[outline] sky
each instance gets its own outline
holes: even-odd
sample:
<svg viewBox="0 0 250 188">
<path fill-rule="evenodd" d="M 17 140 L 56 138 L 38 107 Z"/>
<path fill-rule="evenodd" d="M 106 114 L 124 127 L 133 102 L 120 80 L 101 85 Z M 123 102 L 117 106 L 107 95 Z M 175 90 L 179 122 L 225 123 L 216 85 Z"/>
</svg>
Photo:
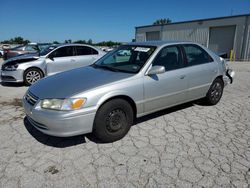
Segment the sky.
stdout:
<svg viewBox="0 0 250 188">
<path fill-rule="evenodd" d="M 91 39 L 95 42 L 105 41 L 110 40 L 122 42 L 130 42 L 135 36 L 135 26 L 151 25 L 157 19 L 166 18 L 170 18 L 172 22 L 187 21 L 197 19 L 209 18 L 250 13 L 250 0 L 169 0 L 92 0 L 5 0 L 0 0 L 0 41 L 20 36 L 33 42 L 48 42 L 57 41 L 62 42 L 67 39 L 76 40 L 86 40 Z"/>
</svg>

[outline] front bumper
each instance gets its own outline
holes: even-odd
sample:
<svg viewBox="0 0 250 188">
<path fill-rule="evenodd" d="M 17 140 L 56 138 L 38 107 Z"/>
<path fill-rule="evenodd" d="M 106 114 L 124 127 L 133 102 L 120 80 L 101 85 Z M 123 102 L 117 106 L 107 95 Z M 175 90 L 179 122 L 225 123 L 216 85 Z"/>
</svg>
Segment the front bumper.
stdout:
<svg viewBox="0 0 250 188">
<path fill-rule="evenodd" d="M 235 76 L 235 71 L 231 70 L 233 69 L 228 69 L 226 72 L 226 74 L 223 78 L 225 85 L 230 84 L 232 84 Z"/>
<path fill-rule="evenodd" d="M 68 137 L 73 136 L 80 135 L 92 132 L 93 124 L 96 112 L 96 108 L 88 108 L 75 111 L 59 111 L 40 109 L 36 109 L 35 107 L 36 105 L 32 106 L 24 97 L 23 100 L 23 105 L 25 112 L 27 116 L 27 119 L 30 123 L 33 126 L 37 129 L 45 134 L 53 136 L 64 137 Z"/>
<path fill-rule="evenodd" d="M 1 73 L 1 78 L 2 82 L 23 82 L 23 73 L 24 71 L 20 69 L 18 69 L 14 71 L 6 71 L 2 70 Z"/>
</svg>

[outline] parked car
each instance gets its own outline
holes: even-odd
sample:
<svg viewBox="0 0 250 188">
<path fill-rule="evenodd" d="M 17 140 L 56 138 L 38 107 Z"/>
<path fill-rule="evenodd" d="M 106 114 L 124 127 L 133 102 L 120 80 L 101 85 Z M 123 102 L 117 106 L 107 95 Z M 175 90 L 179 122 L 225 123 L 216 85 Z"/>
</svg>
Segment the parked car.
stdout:
<svg viewBox="0 0 250 188">
<path fill-rule="evenodd" d="M 85 67 L 64 72 L 41 80 L 30 87 L 23 99 L 23 104 L 28 121 L 37 129 L 46 134 L 56 136 L 65 137 L 83 134 L 93 132 L 96 137 L 104 142 L 113 142 L 125 136 L 133 123 L 135 118 L 166 108 L 190 101 L 203 98 L 210 105 L 216 105 L 220 100 L 225 86 L 233 81 L 234 71 L 229 69 L 225 61 L 206 48 L 198 44 L 183 42 L 144 42 L 142 43 L 132 43 L 121 46 L 117 49 L 109 53 L 90 66 Z M 117 56 L 121 50 L 127 50 L 132 54 L 121 62 Z"/>
<path fill-rule="evenodd" d="M 131 55 L 130 51 L 128 50 L 121 50 L 118 54 L 118 55 L 123 56 L 127 56 Z"/>
<path fill-rule="evenodd" d="M 0 58 L 4 57 L 3 56 L 3 52 L 4 54 L 3 50 L 0 50 Z"/>
<path fill-rule="evenodd" d="M 110 47 L 101 47 L 101 51 L 102 50 L 105 52 L 109 52 L 114 50 L 114 48 Z"/>
<path fill-rule="evenodd" d="M 61 44 L 59 45 L 52 45 L 44 49 L 38 54 L 28 54 L 9 59 L 3 62 L 1 76 L 2 82 L 23 82 L 28 85 L 31 85 L 45 76 L 49 76 L 60 72 L 80 67 L 89 65 L 101 57 L 106 53 L 92 46 L 87 45 L 73 44 Z"/>
<path fill-rule="evenodd" d="M 20 45 L 13 48 L 10 48 L 4 49 L 4 53 L 3 56 L 4 60 L 6 60 L 13 57 L 19 56 L 25 54 L 37 54 L 43 49 L 49 46 L 51 44 L 44 43 L 38 44 L 40 43 L 31 43 L 24 45 Z"/>
</svg>

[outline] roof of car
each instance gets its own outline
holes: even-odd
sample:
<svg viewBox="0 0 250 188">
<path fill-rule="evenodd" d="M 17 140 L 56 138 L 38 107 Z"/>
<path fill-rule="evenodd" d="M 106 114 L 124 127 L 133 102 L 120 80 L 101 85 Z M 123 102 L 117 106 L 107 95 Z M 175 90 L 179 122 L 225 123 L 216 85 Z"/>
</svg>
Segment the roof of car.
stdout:
<svg viewBox="0 0 250 188">
<path fill-rule="evenodd" d="M 173 44 L 179 44 L 188 43 L 192 43 L 194 42 L 180 41 L 146 41 L 144 42 L 132 42 L 127 44 L 127 45 L 131 45 L 146 46 L 158 46 L 156 47 L 162 46 L 168 44 L 168 45 Z"/>
<path fill-rule="evenodd" d="M 50 46 L 60 47 L 61 46 L 92 46 L 88 44 L 84 44 L 72 43 L 61 43 L 59 44 L 51 44 Z"/>
</svg>

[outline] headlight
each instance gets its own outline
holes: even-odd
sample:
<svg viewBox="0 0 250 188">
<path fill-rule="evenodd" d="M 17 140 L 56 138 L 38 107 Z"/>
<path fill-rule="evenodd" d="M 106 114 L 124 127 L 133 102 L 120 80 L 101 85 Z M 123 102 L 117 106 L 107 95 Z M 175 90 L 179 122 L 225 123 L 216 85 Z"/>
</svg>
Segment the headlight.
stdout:
<svg viewBox="0 0 250 188">
<path fill-rule="evenodd" d="M 4 67 L 4 70 L 11 71 L 13 71 L 17 69 L 18 65 L 19 64 L 14 64 L 16 65 L 8 65 Z"/>
<path fill-rule="evenodd" d="M 63 111 L 74 110 L 81 109 L 84 105 L 86 101 L 86 99 L 84 98 L 72 98 L 68 99 L 45 99 L 40 101 L 40 104 L 41 108 L 55 110 L 59 110 Z"/>
</svg>

